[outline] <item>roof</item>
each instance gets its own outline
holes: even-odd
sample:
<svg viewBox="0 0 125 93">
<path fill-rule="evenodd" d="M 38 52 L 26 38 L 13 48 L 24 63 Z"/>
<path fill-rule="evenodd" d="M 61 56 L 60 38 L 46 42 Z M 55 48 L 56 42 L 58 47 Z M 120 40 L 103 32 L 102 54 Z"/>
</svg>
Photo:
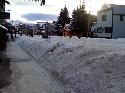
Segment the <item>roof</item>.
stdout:
<svg viewBox="0 0 125 93">
<path fill-rule="evenodd" d="M 104 4 L 101 9 L 100 11 L 105 11 L 106 10 L 113 9 L 113 13 L 116 14 L 125 14 L 125 5 L 121 5 L 111 4 Z"/>
</svg>

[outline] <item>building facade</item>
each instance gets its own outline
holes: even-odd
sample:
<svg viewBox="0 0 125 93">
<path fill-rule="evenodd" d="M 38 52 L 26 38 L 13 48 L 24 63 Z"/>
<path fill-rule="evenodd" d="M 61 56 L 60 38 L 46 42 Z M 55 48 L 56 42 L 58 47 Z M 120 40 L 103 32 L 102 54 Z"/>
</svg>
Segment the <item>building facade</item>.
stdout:
<svg viewBox="0 0 125 93">
<path fill-rule="evenodd" d="M 97 23 L 91 27 L 91 31 L 93 32 L 93 37 L 106 38 L 125 38 L 125 6 L 123 5 L 108 4 L 104 4 L 101 9 L 101 10 L 97 12 Z"/>
<path fill-rule="evenodd" d="M 40 32 L 45 31 L 46 34 L 50 35 L 54 35 L 55 27 L 53 23 L 43 22 L 37 22 L 38 28 L 40 31 Z"/>
</svg>

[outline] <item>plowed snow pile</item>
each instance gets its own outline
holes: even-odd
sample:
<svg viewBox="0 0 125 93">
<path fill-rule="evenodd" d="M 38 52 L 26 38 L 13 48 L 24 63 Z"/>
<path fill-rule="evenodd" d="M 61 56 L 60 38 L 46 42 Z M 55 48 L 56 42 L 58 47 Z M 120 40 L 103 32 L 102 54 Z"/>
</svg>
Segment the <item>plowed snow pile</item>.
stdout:
<svg viewBox="0 0 125 93">
<path fill-rule="evenodd" d="M 76 37 L 72 37 L 71 39 L 67 37 L 51 37 L 48 39 L 42 39 L 42 38 L 38 36 L 33 37 L 24 37 L 26 36 L 22 37 L 18 40 L 18 44 L 25 50 L 36 60 L 39 65 L 45 69 L 62 84 L 66 92 L 67 93 L 125 93 L 125 39 L 99 39 L 83 38 L 79 39 Z"/>
</svg>

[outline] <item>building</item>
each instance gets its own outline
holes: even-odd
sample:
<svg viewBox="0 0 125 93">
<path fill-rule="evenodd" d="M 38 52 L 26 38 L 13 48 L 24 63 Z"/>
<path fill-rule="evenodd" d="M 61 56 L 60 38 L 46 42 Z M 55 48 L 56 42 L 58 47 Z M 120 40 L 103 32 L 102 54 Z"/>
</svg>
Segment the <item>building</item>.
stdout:
<svg viewBox="0 0 125 93">
<path fill-rule="evenodd" d="M 101 38 L 99 37 L 110 38 L 125 38 L 125 5 L 121 5 L 109 4 L 104 4 L 101 9 L 101 11 L 100 9 L 97 13 L 97 23 L 92 26 L 91 28 L 92 34 L 93 32 L 93 37 L 97 37 Z"/>
<path fill-rule="evenodd" d="M 44 22 L 37 22 L 37 28 L 38 28 L 40 32 L 45 31 L 46 34 L 50 35 L 54 35 L 55 27 L 56 26 L 52 23 Z"/>
<path fill-rule="evenodd" d="M 43 27 L 41 26 L 47 22 L 37 22 L 37 24 L 39 27 Z"/>
</svg>

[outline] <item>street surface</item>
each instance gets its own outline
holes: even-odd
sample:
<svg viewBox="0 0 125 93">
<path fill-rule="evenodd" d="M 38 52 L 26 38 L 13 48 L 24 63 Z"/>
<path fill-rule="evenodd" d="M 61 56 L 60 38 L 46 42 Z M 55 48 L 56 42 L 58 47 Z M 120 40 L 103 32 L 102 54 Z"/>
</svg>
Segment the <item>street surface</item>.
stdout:
<svg viewBox="0 0 125 93">
<path fill-rule="evenodd" d="M 60 93 L 58 92 L 62 90 L 60 88 L 59 86 L 50 75 L 47 74 L 45 70 L 40 67 L 29 55 L 14 42 L 10 42 L 8 45 L 7 51 L 7 55 L 10 60 L 10 66 L 11 64 L 10 68 L 12 71 L 12 84 L 4 88 L 3 87 L 2 93 Z"/>
</svg>

